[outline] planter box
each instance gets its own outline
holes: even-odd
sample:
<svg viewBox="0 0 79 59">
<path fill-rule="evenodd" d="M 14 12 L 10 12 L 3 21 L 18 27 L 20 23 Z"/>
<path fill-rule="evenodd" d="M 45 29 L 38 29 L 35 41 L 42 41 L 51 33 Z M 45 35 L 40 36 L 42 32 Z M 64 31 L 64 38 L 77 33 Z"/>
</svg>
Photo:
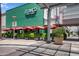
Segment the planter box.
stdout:
<svg viewBox="0 0 79 59">
<path fill-rule="evenodd" d="M 63 38 L 55 37 L 54 39 L 54 43 L 60 45 L 64 44 L 63 43 Z"/>
</svg>

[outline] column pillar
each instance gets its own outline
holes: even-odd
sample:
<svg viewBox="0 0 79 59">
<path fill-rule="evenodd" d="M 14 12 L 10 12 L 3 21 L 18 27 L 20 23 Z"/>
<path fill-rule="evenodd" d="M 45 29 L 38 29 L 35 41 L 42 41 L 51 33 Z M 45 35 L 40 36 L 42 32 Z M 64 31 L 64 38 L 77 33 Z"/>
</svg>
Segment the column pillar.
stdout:
<svg viewBox="0 0 79 59">
<path fill-rule="evenodd" d="M 50 43 L 51 42 L 50 37 L 50 32 L 51 24 L 50 26 L 51 20 L 50 22 L 51 18 L 51 8 L 49 6 L 48 11 L 47 22 L 47 27 L 48 25 L 47 30 L 47 43 Z"/>
</svg>

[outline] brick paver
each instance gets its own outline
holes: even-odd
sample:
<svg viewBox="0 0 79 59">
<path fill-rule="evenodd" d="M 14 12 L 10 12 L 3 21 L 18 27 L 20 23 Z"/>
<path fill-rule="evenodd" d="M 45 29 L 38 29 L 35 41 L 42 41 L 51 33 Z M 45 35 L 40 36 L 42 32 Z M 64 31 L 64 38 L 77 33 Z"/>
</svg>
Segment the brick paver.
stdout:
<svg viewBox="0 0 79 59">
<path fill-rule="evenodd" d="M 65 44 L 63 45 L 57 49 L 61 51 L 65 51 L 69 52 L 71 47 L 70 48 L 70 44 Z"/>
<path fill-rule="evenodd" d="M 71 52 L 76 53 L 78 53 L 79 55 L 79 44 L 72 44 L 71 48 Z"/>
<path fill-rule="evenodd" d="M 47 50 L 43 52 L 44 54 L 53 55 L 56 53 L 56 50 L 45 49 Z"/>
<path fill-rule="evenodd" d="M 54 55 L 57 56 L 69 56 L 69 53 L 67 52 L 59 51 Z"/>
<path fill-rule="evenodd" d="M 26 52 L 19 51 L 15 51 L 15 52 L 5 55 L 6 56 L 19 56 L 25 53 Z"/>
<path fill-rule="evenodd" d="M 40 53 L 41 53 L 47 49 L 44 48 L 38 48 L 32 51 L 34 51 Z"/>
<path fill-rule="evenodd" d="M 21 44 L 18 42 L 19 43 L 17 46 L 16 44 L 14 45 L 14 44 L 9 43 L 10 44 L 10 46 L 5 44 L 3 45 L 0 44 L 0 56 L 79 56 L 79 45 L 77 41 L 77 44 L 75 43 L 74 45 L 73 43 L 70 43 L 69 42 L 67 43 L 65 42 L 63 45 L 56 45 L 53 42 L 49 44 L 46 43 L 42 41 L 38 41 L 38 42 L 34 41 L 33 42 L 31 40 L 32 44 L 31 43 L 30 44 L 28 43 L 24 45 L 25 42 L 23 40 Z M 28 42 L 30 42 L 30 40 Z M 6 46 L 8 46 L 6 47 Z M 11 47 L 11 46 L 13 46 Z M 2 41 L 3 42 L 3 41 Z M 8 41 L 9 42 L 9 41 Z M 20 41 L 21 42 L 21 41 Z M 23 43 L 24 42 L 24 43 Z M 23 44 L 22 43 L 23 43 Z M 20 45 L 19 44 L 20 44 Z M 22 45 L 21 45 L 22 44 Z M 21 45 L 21 46 L 20 45 Z M 23 46 L 22 46 L 23 45 Z M 18 47 L 19 46 L 19 47 Z"/>
<path fill-rule="evenodd" d="M 27 53 L 22 56 L 37 56 L 37 55 L 29 53 Z"/>
<path fill-rule="evenodd" d="M 71 53 L 70 56 L 79 56 L 79 54 L 75 53 Z"/>
<path fill-rule="evenodd" d="M 33 51 L 29 52 L 29 53 L 40 56 L 40 53 Z"/>
<path fill-rule="evenodd" d="M 9 47 L 0 47 L 0 54 L 1 56 L 6 55 L 12 53 L 16 51 L 16 49 L 17 49 L 19 48 Z"/>
</svg>

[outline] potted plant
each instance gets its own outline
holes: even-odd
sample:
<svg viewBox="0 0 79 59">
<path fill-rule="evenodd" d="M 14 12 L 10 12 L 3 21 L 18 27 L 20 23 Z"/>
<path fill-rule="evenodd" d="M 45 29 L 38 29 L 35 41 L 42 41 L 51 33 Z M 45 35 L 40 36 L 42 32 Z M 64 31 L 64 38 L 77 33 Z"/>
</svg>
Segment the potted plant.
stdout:
<svg viewBox="0 0 79 59">
<path fill-rule="evenodd" d="M 40 36 L 41 40 L 44 40 L 46 36 L 46 33 L 41 33 Z"/>
<path fill-rule="evenodd" d="M 35 33 L 35 40 L 38 41 L 40 40 L 40 34 Z"/>
<path fill-rule="evenodd" d="M 30 32 L 32 33 L 29 33 L 29 37 L 30 39 L 34 39 L 35 36 L 34 33 Z"/>
<path fill-rule="evenodd" d="M 55 44 L 63 44 L 64 36 L 64 32 L 65 32 L 63 27 L 59 27 L 59 28 L 53 30 L 53 32 L 54 40 Z"/>
</svg>

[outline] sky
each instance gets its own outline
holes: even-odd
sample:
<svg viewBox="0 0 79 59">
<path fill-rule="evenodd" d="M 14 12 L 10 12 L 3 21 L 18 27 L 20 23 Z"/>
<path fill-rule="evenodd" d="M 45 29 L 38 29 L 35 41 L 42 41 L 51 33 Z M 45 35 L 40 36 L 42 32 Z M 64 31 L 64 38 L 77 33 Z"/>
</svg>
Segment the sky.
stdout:
<svg viewBox="0 0 79 59">
<path fill-rule="evenodd" d="M 6 11 L 19 6 L 25 4 L 23 3 L 3 3 L 1 4 L 2 12 L 3 13 L 7 12 Z"/>
</svg>

